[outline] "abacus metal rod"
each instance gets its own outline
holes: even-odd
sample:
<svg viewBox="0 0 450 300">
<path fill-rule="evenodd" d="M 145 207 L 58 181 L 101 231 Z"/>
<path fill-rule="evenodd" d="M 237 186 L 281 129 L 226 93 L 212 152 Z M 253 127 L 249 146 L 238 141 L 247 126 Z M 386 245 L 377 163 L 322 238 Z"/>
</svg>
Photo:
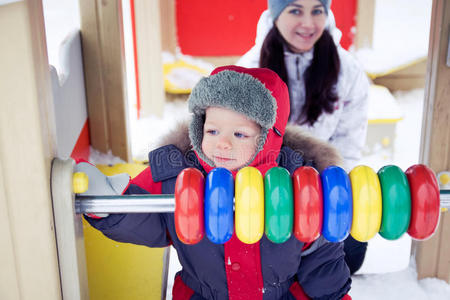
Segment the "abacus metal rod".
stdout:
<svg viewBox="0 0 450 300">
<path fill-rule="evenodd" d="M 147 213 L 154 212 L 152 213 L 174 212 L 175 208 L 174 194 L 157 195 L 143 194 L 145 195 L 95 196 L 85 196 L 77 195 L 75 201 L 75 210 L 77 214 L 86 213 Z M 450 208 L 450 190 L 440 190 L 440 204 L 441 208 Z"/>
<path fill-rule="evenodd" d="M 450 190 L 440 190 L 440 198 L 441 208 L 445 208 L 449 209 L 450 207 Z"/>
<path fill-rule="evenodd" d="M 164 194 L 160 195 L 142 194 L 144 195 L 96 196 L 76 196 L 75 205 L 75 212 L 79 214 L 82 213 L 145 213 L 152 212 L 157 213 L 170 212 L 174 212 L 175 208 L 175 200 L 173 194 Z"/>
</svg>

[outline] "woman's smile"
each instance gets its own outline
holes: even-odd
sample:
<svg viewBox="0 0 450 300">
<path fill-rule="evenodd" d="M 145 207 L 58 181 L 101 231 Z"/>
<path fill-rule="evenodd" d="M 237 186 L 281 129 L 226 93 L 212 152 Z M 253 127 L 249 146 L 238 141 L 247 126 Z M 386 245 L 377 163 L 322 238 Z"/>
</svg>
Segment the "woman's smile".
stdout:
<svg viewBox="0 0 450 300">
<path fill-rule="evenodd" d="M 315 35 L 315 33 L 302 33 L 296 32 L 296 35 L 305 41 L 309 41 L 313 39 Z"/>
</svg>

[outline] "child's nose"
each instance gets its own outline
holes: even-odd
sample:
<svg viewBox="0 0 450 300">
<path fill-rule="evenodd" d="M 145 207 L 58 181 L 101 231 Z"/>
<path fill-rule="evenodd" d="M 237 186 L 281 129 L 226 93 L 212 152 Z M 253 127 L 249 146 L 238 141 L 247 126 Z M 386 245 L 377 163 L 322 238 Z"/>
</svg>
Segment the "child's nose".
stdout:
<svg viewBox="0 0 450 300">
<path fill-rule="evenodd" d="M 218 148 L 223 149 L 230 149 L 232 148 L 232 144 L 230 139 L 226 137 L 223 137 L 219 139 L 218 144 L 217 143 Z"/>
</svg>

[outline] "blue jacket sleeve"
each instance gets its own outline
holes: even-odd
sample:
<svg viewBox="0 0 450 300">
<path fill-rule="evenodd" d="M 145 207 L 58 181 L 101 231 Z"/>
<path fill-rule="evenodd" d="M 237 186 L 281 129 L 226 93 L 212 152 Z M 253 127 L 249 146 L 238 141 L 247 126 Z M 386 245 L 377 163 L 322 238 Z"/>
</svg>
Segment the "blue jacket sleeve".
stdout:
<svg viewBox="0 0 450 300">
<path fill-rule="evenodd" d="M 171 242 L 168 234 L 165 214 L 161 213 L 139 213 L 135 214 L 110 214 L 107 218 L 96 219 L 85 216 L 85 219 L 95 228 L 101 231 L 106 236 L 109 238 L 119 242 L 129 243 L 148 246 L 151 247 L 164 247 L 170 245 Z M 148 194 L 148 192 L 136 185 L 131 184 L 125 192 L 124 194 Z"/>
<path fill-rule="evenodd" d="M 350 290 L 351 284 L 351 279 L 349 270 L 344 259 L 343 243 L 331 243 L 320 237 L 317 241 L 312 244 L 310 248 L 304 251 L 297 276 L 299 282 L 306 294 L 312 299 L 328 300 L 341 299 Z"/>
</svg>

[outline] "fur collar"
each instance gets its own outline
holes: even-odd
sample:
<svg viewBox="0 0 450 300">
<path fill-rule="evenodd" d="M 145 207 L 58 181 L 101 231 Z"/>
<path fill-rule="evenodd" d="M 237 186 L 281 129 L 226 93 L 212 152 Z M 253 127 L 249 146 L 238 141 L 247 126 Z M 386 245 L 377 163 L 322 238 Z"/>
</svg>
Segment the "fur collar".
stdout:
<svg viewBox="0 0 450 300">
<path fill-rule="evenodd" d="M 319 172 L 321 172 L 327 167 L 333 165 L 342 166 L 343 162 L 342 158 L 336 149 L 328 143 L 320 140 L 305 132 L 298 126 L 292 125 L 288 125 L 283 139 L 283 144 L 300 153 L 308 160 L 313 160 Z"/>
<path fill-rule="evenodd" d="M 319 172 L 323 171 L 327 166 L 334 165 L 342 165 L 342 159 L 335 148 L 327 143 L 319 140 L 301 130 L 298 126 L 292 125 L 288 125 L 286 128 L 285 134 L 283 138 L 283 144 L 300 153 L 307 160 L 313 160 Z M 173 144 L 183 152 L 184 154 L 192 148 L 188 134 L 189 122 L 186 121 L 178 123 L 176 127 L 161 139 L 158 147 L 165 145 Z"/>
</svg>

